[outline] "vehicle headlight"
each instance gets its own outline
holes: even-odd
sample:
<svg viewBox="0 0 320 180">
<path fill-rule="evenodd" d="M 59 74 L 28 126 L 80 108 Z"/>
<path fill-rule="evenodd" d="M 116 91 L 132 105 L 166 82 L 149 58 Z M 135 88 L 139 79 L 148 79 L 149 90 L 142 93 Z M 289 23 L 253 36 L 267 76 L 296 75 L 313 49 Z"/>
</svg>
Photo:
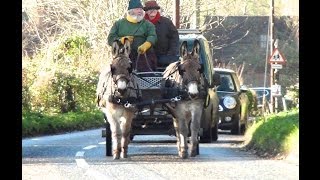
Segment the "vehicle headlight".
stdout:
<svg viewBox="0 0 320 180">
<path fill-rule="evenodd" d="M 233 109 L 236 105 L 236 101 L 234 97 L 228 96 L 226 96 L 223 101 L 224 106 L 229 109 Z"/>
</svg>

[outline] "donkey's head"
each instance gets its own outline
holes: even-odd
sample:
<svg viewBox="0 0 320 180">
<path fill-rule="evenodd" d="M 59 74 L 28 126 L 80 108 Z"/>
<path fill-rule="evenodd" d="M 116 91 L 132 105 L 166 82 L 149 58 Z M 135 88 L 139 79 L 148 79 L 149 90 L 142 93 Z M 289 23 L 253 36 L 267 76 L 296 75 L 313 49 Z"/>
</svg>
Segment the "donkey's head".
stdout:
<svg viewBox="0 0 320 180">
<path fill-rule="evenodd" d="M 131 50 L 130 46 L 130 42 L 126 39 L 124 46 L 122 43 L 118 41 L 114 41 L 112 45 L 112 51 L 113 59 L 111 64 L 110 67 L 113 80 L 116 87 L 116 91 L 120 93 L 119 95 L 123 95 L 126 91 L 128 84 L 130 80 L 130 76 L 132 72 L 132 64 L 130 59 L 129 56 Z"/>
<path fill-rule="evenodd" d="M 178 67 L 179 73 L 182 77 L 182 81 L 184 87 L 185 86 L 190 97 L 190 98 L 194 98 L 198 96 L 199 92 L 199 86 L 201 82 L 201 75 L 203 72 L 203 67 L 200 63 L 200 44 L 198 40 L 195 40 L 194 43 L 193 48 L 191 52 L 188 52 L 187 43 L 185 42 L 181 44 L 180 51 L 181 62 Z"/>
</svg>

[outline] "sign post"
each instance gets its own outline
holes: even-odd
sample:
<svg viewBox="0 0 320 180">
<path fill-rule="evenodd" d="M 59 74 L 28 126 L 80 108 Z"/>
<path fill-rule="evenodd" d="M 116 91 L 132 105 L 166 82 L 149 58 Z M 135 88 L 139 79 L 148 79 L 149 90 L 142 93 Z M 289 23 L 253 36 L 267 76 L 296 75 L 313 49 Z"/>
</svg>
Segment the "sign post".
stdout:
<svg viewBox="0 0 320 180">
<path fill-rule="evenodd" d="M 272 110 L 271 110 L 273 113 L 273 107 L 275 108 L 275 112 L 277 112 L 278 108 L 278 104 L 277 97 L 281 96 L 281 86 L 277 83 L 279 83 L 279 69 L 282 69 L 282 67 L 285 63 L 286 65 L 286 60 L 282 54 L 278 49 L 277 47 L 277 43 L 275 43 L 275 47 L 271 56 L 270 57 L 268 62 L 271 64 L 271 72 L 273 72 L 273 75 L 271 81 L 271 100 Z M 273 101 L 274 99 L 275 101 L 275 102 Z"/>
<path fill-rule="evenodd" d="M 273 53 L 270 57 L 269 59 L 269 63 L 271 63 L 271 65 L 274 64 L 282 64 L 280 65 L 286 64 L 286 60 L 282 54 L 278 49 L 279 48 L 275 48 L 273 51 Z"/>
</svg>

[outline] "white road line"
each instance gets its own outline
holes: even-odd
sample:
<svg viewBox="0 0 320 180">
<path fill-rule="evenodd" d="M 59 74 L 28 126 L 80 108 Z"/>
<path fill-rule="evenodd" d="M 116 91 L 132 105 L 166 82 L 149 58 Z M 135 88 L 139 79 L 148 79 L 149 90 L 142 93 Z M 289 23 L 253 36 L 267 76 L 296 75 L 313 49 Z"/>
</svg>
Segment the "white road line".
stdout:
<svg viewBox="0 0 320 180">
<path fill-rule="evenodd" d="M 97 144 L 106 144 L 106 142 L 104 141 L 99 143 Z"/>
<path fill-rule="evenodd" d="M 75 156 L 76 156 L 76 158 L 75 160 L 78 167 L 86 169 L 86 174 L 96 180 L 110 180 L 115 179 L 111 177 L 101 173 L 95 170 L 89 168 L 89 164 L 87 163 L 85 159 L 81 158 L 84 156 L 85 151 L 78 151 Z M 82 148 L 85 150 L 91 149 L 97 147 L 96 145 L 89 145 L 89 146 Z"/>
<path fill-rule="evenodd" d="M 75 156 L 78 157 L 83 157 L 85 152 L 83 151 L 78 151 Z"/>
<path fill-rule="evenodd" d="M 88 168 L 89 166 L 87 162 L 83 159 L 75 159 L 77 166 L 83 168 Z"/>
<path fill-rule="evenodd" d="M 89 146 L 82 148 L 85 150 L 87 150 L 97 147 L 96 145 L 89 145 Z"/>
</svg>

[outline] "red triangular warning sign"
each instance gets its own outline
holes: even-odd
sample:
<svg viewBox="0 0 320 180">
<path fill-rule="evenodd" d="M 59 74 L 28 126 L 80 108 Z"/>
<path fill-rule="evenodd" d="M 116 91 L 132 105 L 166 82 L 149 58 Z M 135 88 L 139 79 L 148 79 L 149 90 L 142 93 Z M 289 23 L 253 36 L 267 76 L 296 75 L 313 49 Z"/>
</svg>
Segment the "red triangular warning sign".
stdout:
<svg viewBox="0 0 320 180">
<path fill-rule="evenodd" d="M 285 64 L 286 62 L 286 60 L 280 51 L 276 48 L 275 48 L 272 55 L 271 57 L 270 55 L 269 62 L 270 63 Z"/>
</svg>

